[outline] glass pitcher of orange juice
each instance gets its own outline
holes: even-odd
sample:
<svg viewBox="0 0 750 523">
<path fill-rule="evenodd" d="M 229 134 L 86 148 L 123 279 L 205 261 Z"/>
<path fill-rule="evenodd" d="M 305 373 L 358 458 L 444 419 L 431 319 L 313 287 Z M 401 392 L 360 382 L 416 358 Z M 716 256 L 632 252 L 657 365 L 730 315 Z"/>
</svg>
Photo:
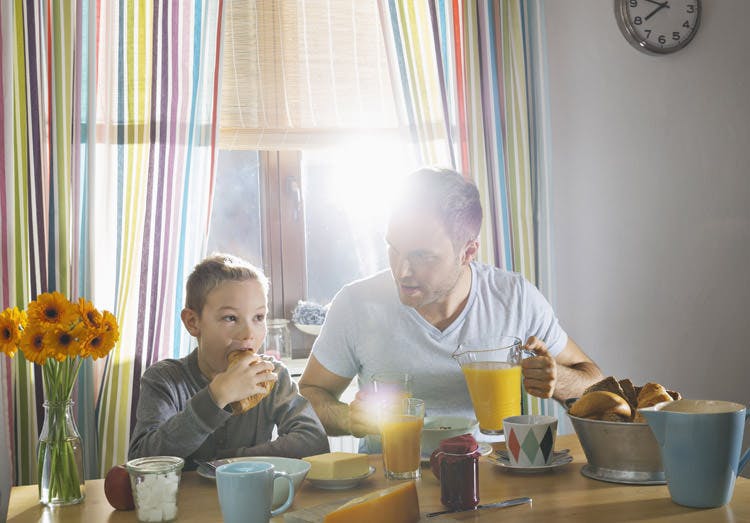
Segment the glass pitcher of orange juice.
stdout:
<svg viewBox="0 0 750 523">
<path fill-rule="evenodd" d="M 530 351 L 523 350 L 520 338 L 509 336 L 498 336 L 481 341 L 470 341 L 460 344 L 452 356 L 459 363 L 466 381 L 475 413 L 479 422 L 480 431 L 485 434 L 503 434 L 502 419 L 521 414 L 521 361 L 525 355 L 534 355 Z"/>
</svg>

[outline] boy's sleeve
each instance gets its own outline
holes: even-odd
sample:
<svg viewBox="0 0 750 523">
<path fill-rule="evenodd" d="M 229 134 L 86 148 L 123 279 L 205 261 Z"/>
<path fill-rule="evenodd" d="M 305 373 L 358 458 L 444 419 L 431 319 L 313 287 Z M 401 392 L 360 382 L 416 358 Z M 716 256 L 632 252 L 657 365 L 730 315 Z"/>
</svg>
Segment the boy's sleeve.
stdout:
<svg viewBox="0 0 750 523">
<path fill-rule="evenodd" d="M 206 387 L 185 401 L 180 399 L 181 394 L 186 397 L 186 391 L 182 391 L 184 380 L 178 367 L 165 361 L 147 369 L 141 379 L 140 394 L 136 414 L 136 425 L 131 438 L 129 449 L 129 459 L 154 455 L 167 455 L 178 456 L 186 459 L 198 449 L 210 434 L 230 417 L 231 413 L 219 408 L 212 399 Z M 183 409 L 181 403 L 186 403 Z"/>
<path fill-rule="evenodd" d="M 281 456 L 299 458 L 329 452 L 329 444 L 325 430 L 309 402 L 299 394 L 297 385 L 293 382 L 286 366 L 277 364 L 278 381 L 271 394 L 256 407 L 264 409 L 263 415 L 258 417 L 257 433 L 270 433 L 274 424 L 277 428 L 278 436 L 275 440 L 260 443 L 251 447 L 241 447 L 236 450 L 235 456 Z M 267 427 L 260 427 L 263 423 Z"/>
</svg>

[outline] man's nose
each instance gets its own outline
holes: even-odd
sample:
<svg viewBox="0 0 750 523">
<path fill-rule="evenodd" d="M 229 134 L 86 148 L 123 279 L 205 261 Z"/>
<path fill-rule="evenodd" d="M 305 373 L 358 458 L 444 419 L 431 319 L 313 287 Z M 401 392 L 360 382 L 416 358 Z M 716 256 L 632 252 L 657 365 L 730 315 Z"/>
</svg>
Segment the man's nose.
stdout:
<svg viewBox="0 0 750 523">
<path fill-rule="evenodd" d="M 396 277 L 400 279 L 401 278 L 407 277 L 412 275 L 412 268 L 408 258 L 401 258 L 397 261 L 396 270 Z"/>
</svg>

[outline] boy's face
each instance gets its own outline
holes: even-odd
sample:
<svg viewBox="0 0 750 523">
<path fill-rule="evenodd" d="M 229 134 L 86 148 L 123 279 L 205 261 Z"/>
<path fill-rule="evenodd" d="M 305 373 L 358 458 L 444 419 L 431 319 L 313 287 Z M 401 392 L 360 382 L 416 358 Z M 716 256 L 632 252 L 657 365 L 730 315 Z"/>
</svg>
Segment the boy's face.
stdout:
<svg viewBox="0 0 750 523">
<path fill-rule="evenodd" d="M 198 360 L 200 369 L 207 378 L 211 379 L 218 373 L 225 371 L 228 365 L 228 356 L 233 351 L 252 350 L 257 354 L 263 343 L 266 333 L 267 298 L 261 285 L 257 280 L 235 281 L 224 281 L 208 293 L 203 310 L 199 313 L 190 309 L 182 309 L 182 320 L 188 332 L 198 340 Z"/>
</svg>

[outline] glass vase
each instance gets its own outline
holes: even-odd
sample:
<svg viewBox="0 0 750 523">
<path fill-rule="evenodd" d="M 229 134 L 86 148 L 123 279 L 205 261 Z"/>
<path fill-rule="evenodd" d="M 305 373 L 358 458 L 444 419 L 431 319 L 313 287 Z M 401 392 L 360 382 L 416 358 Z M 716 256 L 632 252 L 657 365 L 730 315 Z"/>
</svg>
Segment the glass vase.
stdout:
<svg viewBox="0 0 750 523">
<path fill-rule="evenodd" d="M 64 401 L 44 401 L 44 421 L 38 444 L 37 459 L 40 503 L 50 506 L 58 506 L 80 503 L 85 497 L 83 454 L 81 438 L 72 414 L 73 400 Z"/>
</svg>

